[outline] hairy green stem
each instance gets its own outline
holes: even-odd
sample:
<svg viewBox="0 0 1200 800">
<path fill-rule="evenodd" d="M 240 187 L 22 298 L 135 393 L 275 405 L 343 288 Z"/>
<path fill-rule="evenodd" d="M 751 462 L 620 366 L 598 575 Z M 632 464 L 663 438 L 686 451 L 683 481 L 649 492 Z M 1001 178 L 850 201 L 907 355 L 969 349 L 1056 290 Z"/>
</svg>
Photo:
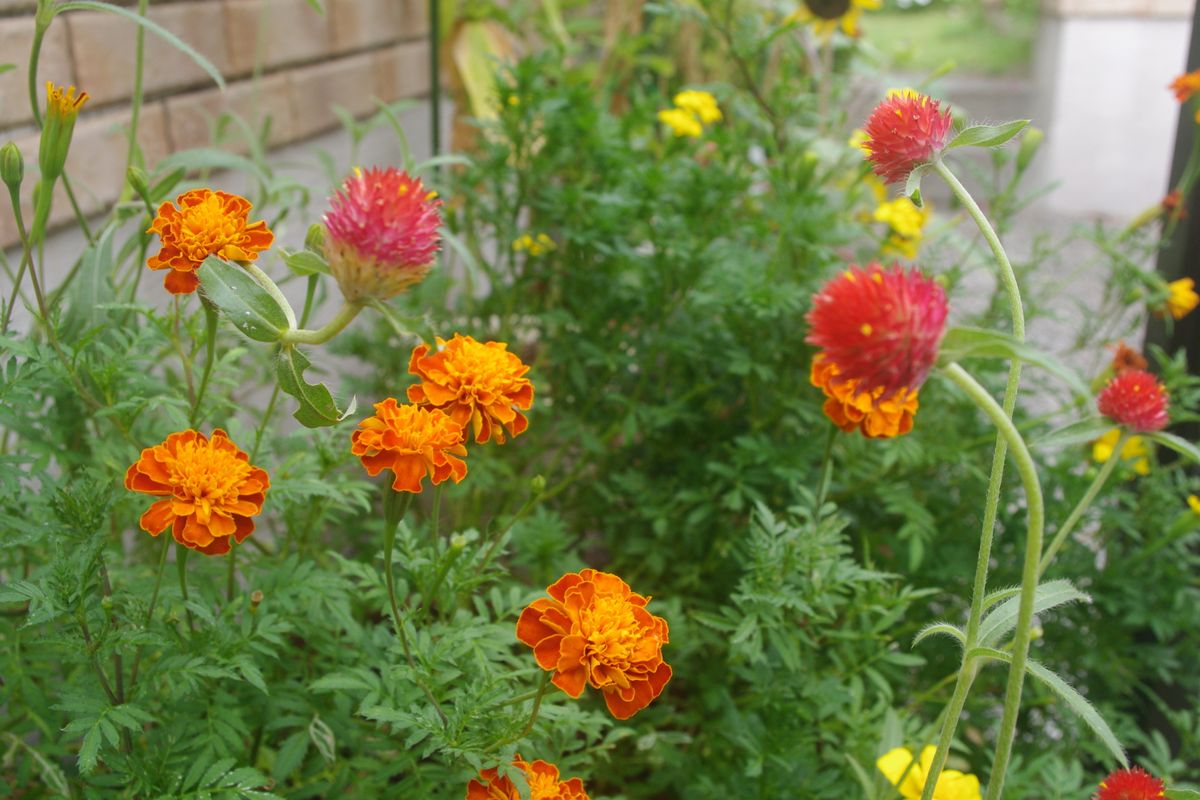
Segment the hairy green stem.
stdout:
<svg viewBox="0 0 1200 800">
<path fill-rule="evenodd" d="M 275 282 L 252 261 L 237 262 L 243 267 L 278 304 L 283 310 L 290 329 L 296 329 L 296 321 L 292 307 Z"/>
<path fill-rule="evenodd" d="M 1129 438 L 1126 432 L 1122 431 L 1109 458 L 1103 465 L 1085 493 L 1080 499 L 1065 522 L 1061 525 L 1042 556 L 1038 569 L 1038 575 L 1040 579 L 1066 541 L 1068 537 L 1105 484 L 1120 461 L 1120 453 Z"/>
<path fill-rule="evenodd" d="M 942 372 L 961 389 L 989 418 L 1006 440 L 1025 490 L 1028 510 L 1028 527 L 1017 622 L 1012 645 L 1012 657 L 1005 697 L 1004 708 L 991 775 L 988 784 L 987 800 L 999 800 L 1015 734 L 1031 635 L 1033 611 L 1044 528 L 1044 500 L 1035 464 L 1020 433 L 1001 407 L 982 386 L 959 365 L 951 362 Z M 936 784 L 936 776 L 927 776 L 926 788 Z"/>
<path fill-rule="evenodd" d="M 325 343 L 341 332 L 345 328 L 355 319 L 362 309 L 362 305 L 347 302 L 343 304 L 333 318 L 324 326 L 316 330 L 298 329 L 294 328 L 284 332 L 281 337 L 281 342 L 287 344 L 303 344 L 316 345 Z"/>
<path fill-rule="evenodd" d="M 941 729 L 937 746 L 922 795 L 922 800 L 932 800 L 937 781 L 945 765 L 958 723 L 978 669 L 964 657 L 975 644 L 983 614 L 983 601 L 986 595 L 990 558 L 1007 454 L 1008 443 L 1002 431 L 997 431 L 985 500 L 985 507 L 967 625 L 963 660 Z M 1025 340 L 1025 316 L 1019 285 L 1007 254 L 994 228 L 968 191 L 940 158 L 932 165 L 966 210 L 988 243 L 997 263 L 999 277 L 1008 294 L 1014 339 Z M 1018 397 L 1022 363 L 1014 359 L 1010 366 L 1002 407 L 1005 417 L 1011 421 Z"/>
<path fill-rule="evenodd" d="M 143 98 L 145 35 L 145 27 L 140 24 L 136 26 L 135 41 L 135 61 L 134 84 L 131 102 L 131 114 L 128 133 L 128 143 L 126 165 L 126 169 L 133 166 L 137 148 L 137 135 Z M 146 17 L 149 0 L 139 0 L 137 12 L 139 16 Z"/>
</svg>

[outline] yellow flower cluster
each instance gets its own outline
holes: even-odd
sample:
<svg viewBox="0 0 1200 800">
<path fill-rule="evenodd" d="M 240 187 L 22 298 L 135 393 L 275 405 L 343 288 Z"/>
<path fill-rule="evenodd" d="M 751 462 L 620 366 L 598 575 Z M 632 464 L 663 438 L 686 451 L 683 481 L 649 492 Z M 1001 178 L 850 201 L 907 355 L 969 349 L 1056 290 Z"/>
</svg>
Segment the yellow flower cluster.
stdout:
<svg viewBox="0 0 1200 800">
<path fill-rule="evenodd" d="M 686 90 L 676 94 L 673 99 L 674 107 L 658 111 L 657 118 L 670 128 L 676 137 L 686 137 L 697 138 L 702 135 L 705 126 L 722 120 L 723 116 L 714 96 L 706 91 L 694 90 Z"/>
<path fill-rule="evenodd" d="M 923 229 L 929 218 L 931 210 L 928 204 L 919 208 L 907 197 L 901 197 L 894 200 L 883 202 L 876 209 L 873 216 L 875 221 L 886 223 L 890 229 L 890 233 L 883 246 L 883 253 L 907 259 L 915 259 L 923 236 Z"/>
<path fill-rule="evenodd" d="M 1177 320 L 1181 319 L 1195 309 L 1200 303 L 1200 295 L 1195 290 L 1195 281 L 1191 278 L 1182 278 L 1168 283 L 1169 295 L 1165 303 L 1165 309 L 1170 316 Z"/>
<path fill-rule="evenodd" d="M 1120 450 L 1120 459 L 1127 461 L 1133 460 L 1133 470 L 1140 475 L 1147 475 L 1150 471 L 1150 466 L 1148 458 L 1149 450 L 1143 438 L 1139 436 L 1130 436 Z M 1110 459 L 1120 436 L 1120 430 L 1115 428 L 1093 442 L 1092 450 L 1092 459 L 1098 463 L 1104 463 Z"/>
<path fill-rule="evenodd" d="M 526 252 L 531 256 L 538 257 L 557 248 L 556 244 L 546 233 L 539 233 L 535 236 L 525 234 L 513 241 L 511 247 L 514 252 Z"/>
<path fill-rule="evenodd" d="M 877 760 L 876 765 L 905 800 L 920 800 L 926 785 L 926 777 L 930 772 L 936 749 L 932 746 L 925 746 L 918 760 L 908 748 L 901 747 L 892 749 Z M 938 777 L 933 794 L 934 800 L 981 800 L 980 783 L 975 775 L 946 768 Z"/>
</svg>

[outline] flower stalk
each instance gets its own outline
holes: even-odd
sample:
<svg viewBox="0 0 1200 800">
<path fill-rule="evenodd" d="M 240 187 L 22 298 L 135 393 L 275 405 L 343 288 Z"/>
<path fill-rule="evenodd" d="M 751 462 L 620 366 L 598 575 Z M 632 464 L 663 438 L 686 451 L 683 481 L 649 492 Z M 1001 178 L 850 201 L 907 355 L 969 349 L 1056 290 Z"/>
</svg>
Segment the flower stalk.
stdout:
<svg viewBox="0 0 1200 800">
<path fill-rule="evenodd" d="M 1105 484 L 1120 461 L 1120 453 L 1130 436 L 1123 430 L 1110 457 L 1103 465 L 1091 484 L 1076 505 L 1067 519 L 1058 530 L 1043 554 L 1038 569 L 1039 579 L 1045 572 L 1073 530 Z"/>
</svg>

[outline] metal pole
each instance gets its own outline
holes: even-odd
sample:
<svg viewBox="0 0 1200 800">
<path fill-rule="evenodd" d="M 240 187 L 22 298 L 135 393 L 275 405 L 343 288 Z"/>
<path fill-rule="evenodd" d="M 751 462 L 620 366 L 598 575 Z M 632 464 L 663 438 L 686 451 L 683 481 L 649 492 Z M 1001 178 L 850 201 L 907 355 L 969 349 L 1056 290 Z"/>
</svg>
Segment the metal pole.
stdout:
<svg viewBox="0 0 1200 800">
<path fill-rule="evenodd" d="M 440 13 L 440 0 L 429 0 L 430 46 L 430 68 L 431 82 L 430 95 L 431 117 L 431 141 L 432 155 L 439 155 L 441 151 L 441 118 L 440 53 L 441 28 Z"/>
</svg>

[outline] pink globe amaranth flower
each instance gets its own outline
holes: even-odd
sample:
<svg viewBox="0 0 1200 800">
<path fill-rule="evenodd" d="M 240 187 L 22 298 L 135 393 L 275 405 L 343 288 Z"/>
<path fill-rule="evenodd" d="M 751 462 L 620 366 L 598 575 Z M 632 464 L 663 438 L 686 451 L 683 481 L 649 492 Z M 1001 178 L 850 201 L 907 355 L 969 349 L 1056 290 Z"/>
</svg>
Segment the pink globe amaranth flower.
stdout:
<svg viewBox="0 0 1200 800">
<path fill-rule="evenodd" d="M 1169 403 L 1167 392 L 1154 376 L 1143 370 L 1126 370 L 1113 378 L 1099 394 L 1097 404 L 1101 413 L 1115 422 L 1135 432 L 1151 432 L 1163 429 L 1169 422 L 1167 410 Z"/>
<path fill-rule="evenodd" d="M 952 125 L 950 111 L 941 109 L 939 101 L 910 90 L 890 94 L 871 114 L 863 127 L 867 137 L 862 146 L 876 174 L 889 183 L 903 182 L 915 167 L 928 162 L 945 147 Z"/>
<path fill-rule="evenodd" d="M 346 300 L 353 303 L 372 298 L 386 299 L 401 293 L 424 278 L 431 267 L 440 246 L 440 202 L 435 192 L 427 191 L 420 180 L 403 171 L 390 167 L 357 170 L 330 199 L 330 210 L 323 216 L 326 230 L 325 256 Z"/>
<path fill-rule="evenodd" d="M 906 271 L 897 265 L 887 268 L 872 262 L 863 268 L 854 265 L 829 282 L 813 297 L 813 305 L 806 317 L 810 330 L 805 341 L 822 349 L 825 358 L 837 366 L 840 379 L 857 381 L 859 391 L 872 392 L 882 389 L 881 398 L 885 399 L 902 390 L 917 391 L 935 363 L 948 312 L 947 296 L 941 286 L 915 268 Z"/>
<path fill-rule="evenodd" d="M 1166 795 L 1164 782 L 1136 766 L 1130 769 L 1116 770 L 1102 781 L 1092 800 L 1158 800 Z"/>
</svg>

